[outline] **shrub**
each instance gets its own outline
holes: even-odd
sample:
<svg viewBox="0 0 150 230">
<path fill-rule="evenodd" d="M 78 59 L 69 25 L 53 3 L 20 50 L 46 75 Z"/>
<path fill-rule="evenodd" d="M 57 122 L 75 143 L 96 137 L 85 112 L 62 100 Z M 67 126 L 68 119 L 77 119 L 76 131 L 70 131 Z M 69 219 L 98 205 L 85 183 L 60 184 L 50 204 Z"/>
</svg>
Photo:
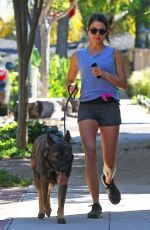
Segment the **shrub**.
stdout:
<svg viewBox="0 0 150 230">
<path fill-rule="evenodd" d="M 19 156 L 22 151 L 18 150 L 16 146 L 16 134 L 17 124 L 15 121 L 14 123 L 8 124 L 4 125 L 6 126 L 0 128 L 0 159 L 3 158 L 10 158 L 8 157 L 15 158 L 19 158 L 16 156 Z"/>
<path fill-rule="evenodd" d="M 64 98 L 68 97 L 68 93 L 65 86 L 67 75 L 69 67 L 69 59 L 67 58 L 61 58 L 57 55 L 54 55 L 51 59 L 50 63 L 49 76 L 49 87 L 48 96 L 51 97 Z M 79 82 L 79 76 L 77 76 L 76 81 L 80 89 Z M 77 96 L 78 98 L 78 95 Z"/>
<path fill-rule="evenodd" d="M 8 77 L 9 75 L 10 87 L 10 98 L 9 107 L 10 111 L 13 111 L 14 110 L 16 105 L 16 101 L 18 100 L 18 72 L 12 71 L 10 71 Z"/>
<path fill-rule="evenodd" d="M 62 132 L 58 130 L 57 126 L 50 126 L 50 127 L 41 122 L 40 122 L 37 120 L 31 120 L 30 122 L 29 120 L 28 127 L 28 132 L 29 142 L 32 143 L 33 143 L 36 138 L 40 135 L 48 132 L 53 133 L 61 137 L 63 136 L 63 133 Z"/>
<path fill-rule="evenodd" d="M 64 58 L 59 59 L 61 58 L 57 55 L 54 55 L 51 60 L 49 72 L 49 83 L 50 87 L 48 93 L 49 97 L 67 97 L 67 93 L 65 85 L 66 77 L 69 65 L 69 63 L 68 59 Z"/>
<path fill-rule="evenodd" d="M 41 57 L 39 52 L 37 48 L 35 47 L 34 46 L 31 54 L 31 61 L 32 65 L 38 68 L 40 68 L 41 61 Z"/>
<path fill-rule="evenodd" d="M 31 154 L 32 144 L 36 138 L 40 135 L 48 132 L 53 133 L 54 133 L 60 137 L 64 136 L 62 135 L 64 134 L 60 131 L 58 129 L 56 126 L 48 126 L 43 123 L 41 123 L 37 120 L 30 120 L 28 124 L 28 144 L 26 149 L 20 150 L 17 148 L 16 141 L 17 122 L 14 122 L 8 125 L 8 124 L 3 127 L 0 127 L 0 159 L 5 158 L 14 158 L 16 159 L 30 157 Z"/>
<path fill-rule="evenodd" d="M 131 96 L 143 95 L 149 97 L 150 97 L 150 68 L 145 68 L 147 69 L 144 69 L 140 71 L 134 71 L 132 74 L 130 79 L 129 80 L 129 91 L 131 92 L 129 92 Z"/>
<path fill-rule="evenodd" d="M 18 177 L 20 176 L 14 175 L 11 173 L 3 169 L 0 169 L 0 186 L 3 187 L 8 187 L 12 186 L 10 187 L 19 186 L 27 186 L 31 184 L 32 182 L 32 180 L 30 179 L 25 179 Z"/>
</svg>

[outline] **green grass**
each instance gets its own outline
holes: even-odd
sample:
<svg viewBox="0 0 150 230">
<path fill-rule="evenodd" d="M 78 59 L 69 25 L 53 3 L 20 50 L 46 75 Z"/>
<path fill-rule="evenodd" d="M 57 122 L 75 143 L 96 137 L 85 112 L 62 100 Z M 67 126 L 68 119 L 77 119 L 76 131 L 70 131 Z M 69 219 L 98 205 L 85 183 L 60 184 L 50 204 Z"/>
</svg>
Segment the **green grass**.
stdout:
<svg viewBox="0 0 150 230">
<path fill-rule="evenodd" d="M 19 176 L 15 175 L 14 175 L 6 170 L 2 169 L 0 169 L 0 187 L 12 187 L 23 186 L 27 186 L 31 184 L 32 183 L 32 179 L 28 179 L 20 178 Z"/>
</svg>

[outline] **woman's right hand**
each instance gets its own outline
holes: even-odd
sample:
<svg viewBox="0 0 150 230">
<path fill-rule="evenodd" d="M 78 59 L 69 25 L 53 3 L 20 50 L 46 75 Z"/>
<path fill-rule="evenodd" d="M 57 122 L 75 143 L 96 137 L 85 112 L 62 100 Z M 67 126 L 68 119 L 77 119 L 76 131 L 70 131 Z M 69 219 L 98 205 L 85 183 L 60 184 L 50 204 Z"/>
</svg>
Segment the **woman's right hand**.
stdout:
<svg viewBox="0 0 150 230">
<path fill-rule="evenodd" d="M 69 93 L 75 96 L 77 94 L 78 90 L 78 88 L 76 84 L 74 84 L 76 77 L 78 73 L 78 58 L 76 52 L 71 56 L 70 61 L 69 69 L 67 77 L 66 85 Z"/>
<path fill-rule="evenodd" d="M 77 84 L 76 86 L 74 83 L 72 83 L 68 86 L 68 90 L 70 94 L 75 95 L 77 94 L 78 90 Z"/>
</svg>

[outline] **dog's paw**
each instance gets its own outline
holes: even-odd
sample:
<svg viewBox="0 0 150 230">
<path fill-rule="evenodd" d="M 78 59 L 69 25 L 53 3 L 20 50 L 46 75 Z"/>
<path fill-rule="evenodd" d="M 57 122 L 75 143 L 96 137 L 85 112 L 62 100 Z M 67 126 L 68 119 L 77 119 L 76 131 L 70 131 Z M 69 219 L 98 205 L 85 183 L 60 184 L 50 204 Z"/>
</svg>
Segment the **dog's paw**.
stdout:
<svg viewBox="0 0 150 230">
<path fill-rule="evenodd" d="M 57 223 L 60 224 L 66 224 L 66 219 L 65 218 L 61 218 L 57 217 Z"/>
<path fill-rule="evenodd" d="M 46 213 L 47 217 L 50 217 L 51 213 L 52 210 L 50 208 L 46 208 L 45 211 L 45 215 Z"/>
<path fill-rule="evenodd" d="M 45 214 L 40 212 L 38 214 L 38 218 L 41 219 L 43 219 L 45 216 Z"/>
</svg>

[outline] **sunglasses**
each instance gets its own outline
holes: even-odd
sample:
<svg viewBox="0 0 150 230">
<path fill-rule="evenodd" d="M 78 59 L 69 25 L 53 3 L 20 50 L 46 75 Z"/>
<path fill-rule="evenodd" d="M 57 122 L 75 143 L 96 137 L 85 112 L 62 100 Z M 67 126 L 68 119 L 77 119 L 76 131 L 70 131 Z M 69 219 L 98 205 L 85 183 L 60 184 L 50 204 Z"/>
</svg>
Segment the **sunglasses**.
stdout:
<svg viewBox="0 0 150 230">
<path fill-rule="evenodd" d="M 98 31 L 99 33 L 99 35 L 103 35 L 108 31 L 105 29 L 101 29 L 93 28 L 88 29 L 90 30 L 91 34 L 97 34 Z"/>
</svg>

